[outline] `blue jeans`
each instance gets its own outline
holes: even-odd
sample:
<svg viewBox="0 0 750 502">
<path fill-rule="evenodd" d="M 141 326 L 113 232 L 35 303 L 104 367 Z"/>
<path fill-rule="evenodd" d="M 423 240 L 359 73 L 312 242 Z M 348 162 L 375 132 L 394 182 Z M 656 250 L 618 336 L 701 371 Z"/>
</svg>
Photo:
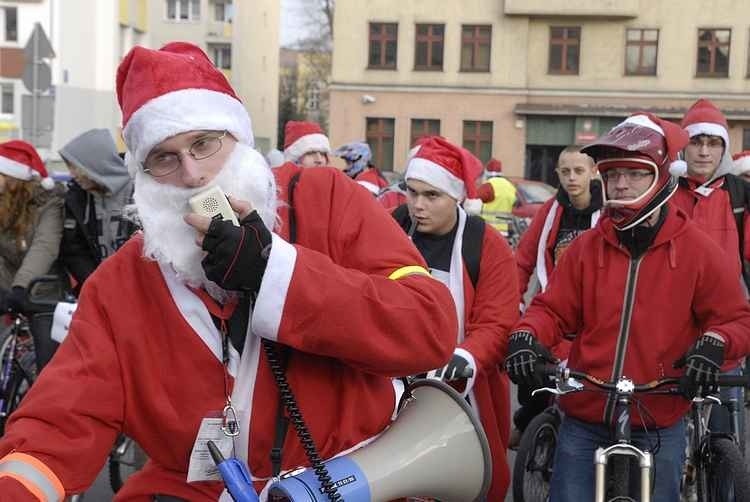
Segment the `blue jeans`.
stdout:
<svg viewBox="0 0 750 502">
<path fill-rule="evenodd" d="M 601 446 L 605 447 L 611 444 L 611 431 L 609 427 L 599 424 L 592 424 L 569 417 L 564 417 L 559 432 L 550 491 L 550 502 L 575 502 L 592 501 L 594 497 L 594 451 Z M 659 450 L 654 457 L 655 472 L 652 501 L 657 502 L 668 502 L 680 500 L 680 488 L 686 447 L 685 428 L 684 421 L 680 420 L 674 426 L 658 430 L 661 441 Z M 642 449 L 652 450 L 656 440 L 656 430 L 650 430 L 648 436 L 641 430 L 634 430 L 631 437 L 633 444 Z"/>
</svg>

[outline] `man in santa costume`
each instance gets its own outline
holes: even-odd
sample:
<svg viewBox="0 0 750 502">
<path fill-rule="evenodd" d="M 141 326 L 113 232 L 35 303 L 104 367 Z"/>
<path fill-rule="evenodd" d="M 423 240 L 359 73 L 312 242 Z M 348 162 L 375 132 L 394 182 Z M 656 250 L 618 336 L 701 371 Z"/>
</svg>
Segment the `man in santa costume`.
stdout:
<svg viewBox="0 0 750 502">
<path fill-rule="evenodd" d="M 510 328 L 518 318 L 518 288 L 512 251 L 502 236 L 478 216 L 468 216 L 459 205 L 468 196 L 474 196 L 475 181 L 482 171 L 481 162 L 469 152 L 439 137 L 431 137 L 422 143 L 418 151 L 408 162 L 404 178 L 407 186 L 407 208 L 401 207 L 393 213 L 404 229 L 411 232 L 412 240 L 425 258 L 432 274 L 448 286 L 454 299 L 459 329 L 454 331 L 457 347 L 449 364 L 437 371 L 445 381 L 461 381 L 456 387 L 463 392 L 479 416 L 489 441 L 493 465 L 493 477 L 487 501 L 502 501 L 510 481 L 506 455 L 510 418 L 509 384 L 506 375 L 501 374 L 499 366 L 501 346 Z M 474 246 L 479 258 L 478 277 L 473 280 L 466 258 L 466 245 Z M 473 375 L 466 380 L 463 376 L 468 367 Z M 479 232 L 467 230 L 478 226 Z"/>
<path fill-rule="evenodd" d="M 384 208 L 392 210 L 402 202 L 397 192 L 384 190 L 389 187 L 389 183 L 377 167 L 372 164 L 372 152 L 370 146 L 365 142 L 354 142 L 343 145 L 332 153 L 336 156 L 342 158 L 346 163 L 344 173 L 373 194 Z"/>
<path fill-rule="evenodd" d="M 289 121 L 285 124 L 284 155 L 284 160 L 305 167 L 319 167 L 331 165 L 329 156 L 331 153 L 330 143 L 328 138 L 317 123 L 304 121 Z"/>
<path fill-rule="evenodd" d="M 557 264 L 546 290 L 535 298 L 509 338 L 505 366 L 511 379 L 518 384 L 539 385 L 538 361 L 552 361 L 548 349 L 568 334 L 575 333 L 567 366 L 608 382 L 627 375 L 637 385 L 664 378 L 686 376 L 681 395 L 640 394 L 631 406 L 631 436 L 635 446 L 653 451 L 653 438 L 659 437 L 659 448 L 654 455 L 655 483 L 652 499 L 656 501 L 679 501 L 685 448 L 684 418 L 692 397 L 712 392 L 724 358 L 742 357 L 750 351 L 750 307 L 743 297 L 737 277 L 717 259 L 722 251 L 679 208 L 666 204 L 677 188 L 677 180 L 669 174 L 669 166 L 688 142 L 688 134 L 675 124 L 643 112 L 630 117 L 582 151 L 593 158 L 604 181 L 606 213 L 591 230 L 577 236 Z M 559 430 L 549 499 L 560 502 L 577 502 L 594 500 L 594 449 L 610 444 L 615 405 L 610 393 L 580 392 L 563 396 L 559 402 L 565 415 Z"/>
<path fill-rule="evenodd" d="M 724 115 L 712 102 L 706 99 L 700 99 L 692 105 L 683 118 L 681 125 L 690 136 L 690 140 L 683 153 L 686 165 L 686 172 L 679 180 L 679 187 L 673 203 L 687 213 L 699 227 L 722 248 L 723 254 L 715 259 L 731 271 L 745 289 L 746 296 L 750 285 L 750 275 L 743 264 L 750 256 L 750 250 L 745 242 L 750 232 L 749 204 L 747 182 L 733 174 L 734 166 L 730 150 L 728 124 Z M 730 432 L 730 415 L 726 407 L 713 406 L 710 423 L 712 431 Z M 740 403 L 744 402 L 744 393 L 742 388 L 729 388 L 721 390 L 722 403 L 734 398 Z M 730 374 L 741 374 L 741 360 L 728 360 L 723 367 L 723 372 Z M 741 433 L 744 428 L 744 405 L 738 408 Z"/>
<path fill-rule="evenodd" d="M 257 491 L 263 489 L 279 466 L 282 472 L 310 462 L 294 428 L 287 433 L 272 367 L 284 373 L 318 454 L 324 460 L 372 440 L 390 423 L 399 395 L 391 377 L 420 372 L 447 363 L 455 343 L 456 316 L 448 289 L 430 276 L 420 255 L 372 198 L 335 169 L 298 169 L 296 184 L 280 180 L 281 192 L 263 158 L 254 148 L 250 118 L 227 81 L 199 48 L 179 41 L 157 51 L 135 46 L 123 60 L 117 74 L 117 93 L 122 112 L 129 167 L 135 179 L 135 199 L 144 228 L 86 280 L 68 337 L 11 420 L 0 443 L 0 501 L 62 500 L 65 495 L 84 491 L 95 478 L 117 435 L 123 431 L 141 445 L 151 461 L 128 480 L 115 499 L 125 501 L 182 500 L 229 500 L 206 453 L 205 438 L 213 438 L 225 454 L 248 462 Z M 188 198 L 214 185 L 227 193 L 241 225 L 189 213 Z"/>
</svg>

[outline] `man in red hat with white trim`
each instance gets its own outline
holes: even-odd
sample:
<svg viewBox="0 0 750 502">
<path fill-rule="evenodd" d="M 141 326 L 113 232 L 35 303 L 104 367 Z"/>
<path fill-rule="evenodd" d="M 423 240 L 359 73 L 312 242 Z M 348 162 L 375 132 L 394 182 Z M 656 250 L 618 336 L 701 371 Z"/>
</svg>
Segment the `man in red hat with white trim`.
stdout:
<svg viewBox="0 0 750 502">
<path fill-rule="evenodd" d="M 409 160 L 404 177 L 407 188 L 407 204 L 393 212 L 404 230 L 410 231 L 413 242 L 425 258 L 433 276 L 448 286 L 452 294 L 459 323 L 455 338 L 457 347 L 449 364 L 438 372 L 445 381 L 461 381 L 458 388 L 464 392 L 481 420 L 489 441 L 493 464 L 493 478 L 487 500 L 502 501 L 510 481 L 506 453 L 510 421 L 509 410 L 509 387 L 506 375 L 501 374 L 499 366 L 501 345 L 509 329 L 518 318 L 518 290 L 512 251 L 502 236 L 478 216 L 468 216 L 459 204 L 468 196 L 474 196 L 475 181 L 482 171 L 481 162 L 469 152 L 439 137 L 431 137 L 422 143 L 416 154 Z M 478 276 L 474 280 L 467 258 L 466 245 L 474 247 L 479 259 Z M 471 368 L 472 376 L 465 381 L 461 376 L 465 368 Z M 478 227 L 481 231 L 468 230 Z"/>
<path fill-rule="evenodd" d="M 546 290 L 535 298 L 509 337 L 505 365 L 511 379 L 518 384 L 539 385 L 542 379 L 537 370 L 537 361 L 552 361 L 548 349 L 569 333 L 575 333 L 567 366 L 609 382 L 625 376 L 640 384 L 666 377 L 686 376 L 683 392 L 688 398 L 715 390 L 717 377 L 724 359 L 740 357 L 750 352 L 750 307 L 745 300 L 736 276 L 716 258 L 721 253 L 719 247 L 680 210 L 666 203 L 678 187 L 676 179 L 669 174 L 669 166 L 688 142 L 688 134 L 675 124 L 644 112 L 630 117 L 581 151 L 593 157 L 605 184 L 605 213 L 594 228 L 574 239 L 557 265 Z M 550 496 L 557 502 L 576 502 L 594 500 L 594 450 L 609 440 L 616 405 L 609 394 L 583 392 L 564 395 L 560 402 L 565 415 L 559 431 Z M 637 447 L 653 450 L 650 441 L 658 433 L 661 448 L 654 454 L 655 482 L 653 501 L 679 500 L 685 447 L 684 416 L 691 402 L 680 395 L 638 395 L 638 404 L 631 404 L 632 427 L 631 436 Z M 647 433 L 640 424 L 648 424 Z"/>
<path fill-rule="evenodd" d="M 288 121 L 285 126 L 284 158 L 286 162 L 291 162 L 304 167 L 317 167 L 328 166 L 330 161 L 329 156 L 331 152 L 330 144 L 329 140 L 322 130 L 319 124 L 313 122 L 299 121 Z"/>
<path fill-rule="evenodd" d="M 122 110 L 128 165 L 135 178 L 135 200 L 144 229 L 101 265 L 85 282 L 67 339 L 10 421 L 0 444 L 0 501 L 62 500 L 65 495 L 84 491 L 94 480 L 119 432 L 133 437 L 150 458 L 145 467 L 126 482 L 116 498 L 123 501 L 230 500 L 208 456 L 205 438 L 213 438 L 226 457 L 232 455 L 249 464 L 256 490 L 261 490 L 279 472 L 310 464 L 309 457 L 327 459 L 372 440 L 389 425 L 400 395 L 391 377 L 422 372 L 448 362 L 455 340 L 456 316 L 448 289 L 430 277 L 423 259 L 375 200 L 335 169 L 296 169 L 296 184 L 280 178 L 278 186 L 263 157 L 254 149 L 250 117 L 223 75 L 197 46 L 177 41 L 157 51 L 135 46 L 119 65 L 116 93 Z M 227 194 L 240 224 L 190 213 L 189 198 L 215 186 Z M 279 388 L 273 374 L 284 374 L 297 405 L 279 406 Z M 295 407 L 303 417 L 287 435 L 284 418 Z M 303 446 L 294 429 L 303 422 L 311 439 Z"/>
</svg>

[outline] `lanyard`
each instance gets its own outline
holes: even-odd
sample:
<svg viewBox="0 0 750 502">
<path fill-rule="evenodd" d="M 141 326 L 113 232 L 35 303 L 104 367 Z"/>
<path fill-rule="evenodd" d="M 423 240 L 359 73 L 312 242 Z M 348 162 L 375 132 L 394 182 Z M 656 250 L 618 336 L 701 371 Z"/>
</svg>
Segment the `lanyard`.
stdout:
<svg viewBox="0 0 750 502">
<path fill-rule="evenodd" d="M 222 428 L 223 433 L 227 436 L 232 437 L 239 435 L 239 427 L 237 421 L 236 409 L 232 405 L 228 374 L 229 352 L 229 339 L 227 322 L 231 317 L 238 303 L 238 297 L 231 298 L 223 305 L 219 305 L 204 289 L 190 288 L 202 301 L 208 310 L 210 314 L 220 320 L 220 324 L 219 328 L 222 340 L 222 360 L 224 383 L 225 405 L 222 414 L 223 423 Z"/>
</svg>

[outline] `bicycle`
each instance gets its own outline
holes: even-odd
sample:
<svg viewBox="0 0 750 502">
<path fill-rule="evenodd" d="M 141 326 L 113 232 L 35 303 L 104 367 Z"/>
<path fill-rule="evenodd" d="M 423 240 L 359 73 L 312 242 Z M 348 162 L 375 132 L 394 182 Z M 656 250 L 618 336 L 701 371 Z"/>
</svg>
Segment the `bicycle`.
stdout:
<svg viewBox="0 0 750 502">
<path fill-rule="evenodd" d="M 635 393 L 653 393 L 676 394 L 680 378 L 668 378 L 637 385 L 627 377 L 621 377 L 615 382 L 606 382 L 586 373 L 554 366 L 545 368 L 544 373 L 552 377 L 556 388 L 545 387 L 532 392 L 547 392 L 558 395 L 588 390 L 581 380 L 604 392 L 614 393 L 615 409 L 613 424 L 614 441 L 606 448 L 601 447 L 596 450 L 593 461 L 595 466 L 595 502 L 637 500 L 630 496 L 630 460 L 638 461 L 639 497 L 641 502 L 650 502 L 653 482 L 653 455 L 650 451 L 638 449 L 631 441 L 631 428 L 630 405 Z M 750 500 L 750 487 L 737 443 L 720 434 L 711 435 L 707 425 L 707 417 L 702 406 L 707 398 L 718 402 L 716 398 L 698 397 L 692 401 L 691 416 L 695 426 L 690 458 L 694 459 L 697 484 L 701 487 L 698 502 L 728 500 L 716 497 L 726 492 L 716 487 L 729 487 L 737 501 Z M 720 387 L 747 386 L 749 379 L 744 376 L 722 376 L 717 380 Z M 659 389 L 666 386 L 673 386 L 665 391 Z"/>
<path fill-rule="evenodd" d="M 549 497 L 549 490 L 554 464 L 554 458 L 560 424 L 562 419 L 562 415 L 557 406 L 550 406 L 530 421 L 523 432 L 516 454 L 513 471 L 512 486 L 513 502 L 546 502 Z"/>
<path fill-rule="evenodd" d="M 112 489 L 114 493 L 118 492 L 128 478 L 143 467 L 147 461 L 147 457 L 145 453 L 133 439 L 120 433 L 110 453 L 108 461 L 108 467 L 110 483 Z"/>
</svg>

